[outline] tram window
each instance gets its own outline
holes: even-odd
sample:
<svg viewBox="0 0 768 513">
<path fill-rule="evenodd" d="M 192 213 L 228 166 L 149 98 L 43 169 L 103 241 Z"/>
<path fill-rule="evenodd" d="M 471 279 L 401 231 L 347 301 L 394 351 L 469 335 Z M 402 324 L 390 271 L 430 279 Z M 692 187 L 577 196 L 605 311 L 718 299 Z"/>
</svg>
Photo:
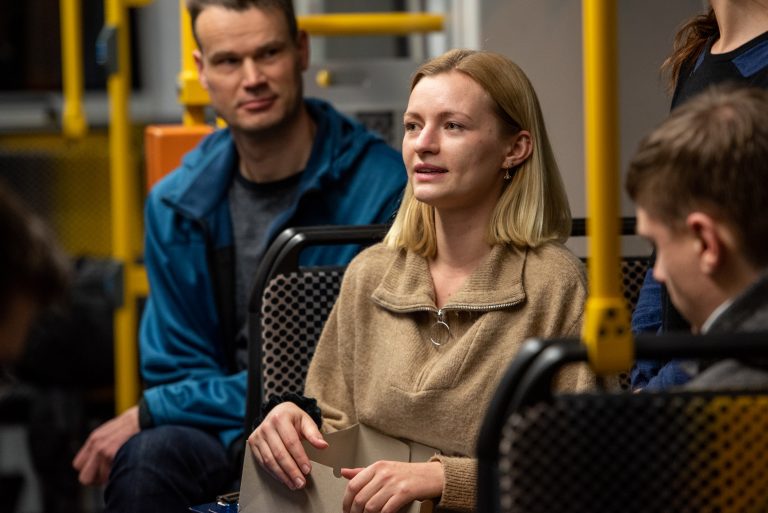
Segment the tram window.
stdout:
<svg viewBox="0 0 768 513">
<path fill-rule="evenodd" d="M 41 93 L 62 90 L 61 62 L 60 15 L 59 0 L 0 0 L 0 93 L 29 92 Z M 106 89 L 106 75 L 104 70 L 96 61 L 96 41 L 104 23 L 104 0 L 82 0 L 82 35 L 84 85 L 86 90 L 98 91 Z M 129 9 L 130 23 L 132 28 L 131 69 L 133 89 L 140 89 L 140 81 L 135 32 L 135 9 Z"/>
</svg>

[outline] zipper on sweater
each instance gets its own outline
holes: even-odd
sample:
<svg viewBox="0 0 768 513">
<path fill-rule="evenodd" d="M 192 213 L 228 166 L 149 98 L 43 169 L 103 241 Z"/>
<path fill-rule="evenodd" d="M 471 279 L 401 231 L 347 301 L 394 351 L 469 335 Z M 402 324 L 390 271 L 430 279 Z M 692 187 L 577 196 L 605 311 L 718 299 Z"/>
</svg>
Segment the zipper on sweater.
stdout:
<svg viewBox="0 0 768 513">
<path fill-rule="evenodd" d="M 452 337 L 450 327 L 445 320 L 444 309 L 437 309 L 436 316 L 437 314 L 437 321 L 431 326 L 429 334 L 430 341 L 434 346 L 439 347 L 450 340 Z"/>
<path fill-rule="evenodd" d="M 406 312 L 434 312 L 439 318 L 444 316 L 447 311 L 460 311 L 464 310 L 478 312 L 493 311 L 514 306 L 520 303 L 521 300 L 514 301 L 483 306 L 470 305 L 464 304 L 447 306 L 441 308 L 437 308 L 429 306 L 410 308 L 397 311 Z"/>
<path fill-rule="evenodd" d="M 426 306 L 412 309 L 413 312 L 419 311 L 434 312 L 436 315 L 436 322 L 430 327 L 429 334 L 429 341 L 436 347 L 440 347 L 452 338 L 452 333 L 449 325 L 446 320 L 446 313 L 450 311 L 464 311 L 481 312 L 492 311 L 510 307 L 520 303 L 520 301 L 509 302 L 483 306 L 469 305 L 454 305 L 446 307 L 438 308 Z"/>
</svg>

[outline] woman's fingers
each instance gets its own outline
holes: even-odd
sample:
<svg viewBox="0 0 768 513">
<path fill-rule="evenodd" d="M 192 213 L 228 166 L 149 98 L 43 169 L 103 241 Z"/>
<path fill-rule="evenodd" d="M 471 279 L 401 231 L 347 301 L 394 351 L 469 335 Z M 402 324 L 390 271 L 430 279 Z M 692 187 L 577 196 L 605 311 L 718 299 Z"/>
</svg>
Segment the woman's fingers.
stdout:
<svg viewBox="0 0 768 513">
<path fill-rule="evenodd" d="M 311 463 L 301 442 L 302 438 L 308 439 L 314 446 L 321 449 L 328 446 L 316 425 L 309 415 L 292 403 L 283 403 L 271 411 L 261 424 L 249 437 L 249 441 L 260 464 L 291 489 L 303 488 L 306 483 L 306 475 L 311 471 Z"/>
</svg>

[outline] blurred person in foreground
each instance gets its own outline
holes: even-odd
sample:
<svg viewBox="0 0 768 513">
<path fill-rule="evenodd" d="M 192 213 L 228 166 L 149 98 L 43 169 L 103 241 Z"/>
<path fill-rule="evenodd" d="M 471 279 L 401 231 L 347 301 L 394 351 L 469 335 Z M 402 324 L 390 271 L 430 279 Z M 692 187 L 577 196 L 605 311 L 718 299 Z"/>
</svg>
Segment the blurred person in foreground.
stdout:
<svg viewBox="0 0 768 513">
<path fill-rule="evenodd" d="M 0 182 L 0 364 L 7 364 L 16 361 L 21 355 L 29 329 L 37 313 L 43 308 L 63 295 L 69 282 L 69 263 L 56 244 L 52 233 L 39 217 L 30 210 Z"/>
</svg>

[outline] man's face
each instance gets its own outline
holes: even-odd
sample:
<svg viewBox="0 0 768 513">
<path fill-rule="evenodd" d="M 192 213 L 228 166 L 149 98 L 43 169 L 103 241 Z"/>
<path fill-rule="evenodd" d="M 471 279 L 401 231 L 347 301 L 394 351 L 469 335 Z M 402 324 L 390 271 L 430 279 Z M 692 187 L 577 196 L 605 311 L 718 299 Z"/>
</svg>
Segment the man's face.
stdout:
<svg viewBox="0 0 768 513">
<path fill-rule="evenodd" d="M 708 300 L 711 296 L 706 289 L 709 280 L 701 271 L 699 258 L 701 247 L 700 240 L 689 230 L 685 226 L 678 228 L 671 227 L 652 216 L 643 208 L 639 207 L 636 209 L 637 219 L 637 233 L 651 242 L 655 246 L 656 256 L 653 272 L 654 278 L 667 287 L 671 300 L 679 311 L 691 323 L 693 330 L 697 332 L 712 311 Z"/>
<path fill-rule="evenodd" d="M 229 10 L 218 6 L 204 8 L 197 18 L 195 28 L 201 48 L 195 55 L 202 85 L 208 90 L 213 107 L 234 131 L 252 134 L 258 134 L 289 124 L 299 114 L 302 103 L 302 73 L 308 66 L 308 46 L 306 34 L 301 33 L 297 41 L 292 40 L 283 13 L 275 9 L 248 9 L 244 11 Z"/>
</svg>

